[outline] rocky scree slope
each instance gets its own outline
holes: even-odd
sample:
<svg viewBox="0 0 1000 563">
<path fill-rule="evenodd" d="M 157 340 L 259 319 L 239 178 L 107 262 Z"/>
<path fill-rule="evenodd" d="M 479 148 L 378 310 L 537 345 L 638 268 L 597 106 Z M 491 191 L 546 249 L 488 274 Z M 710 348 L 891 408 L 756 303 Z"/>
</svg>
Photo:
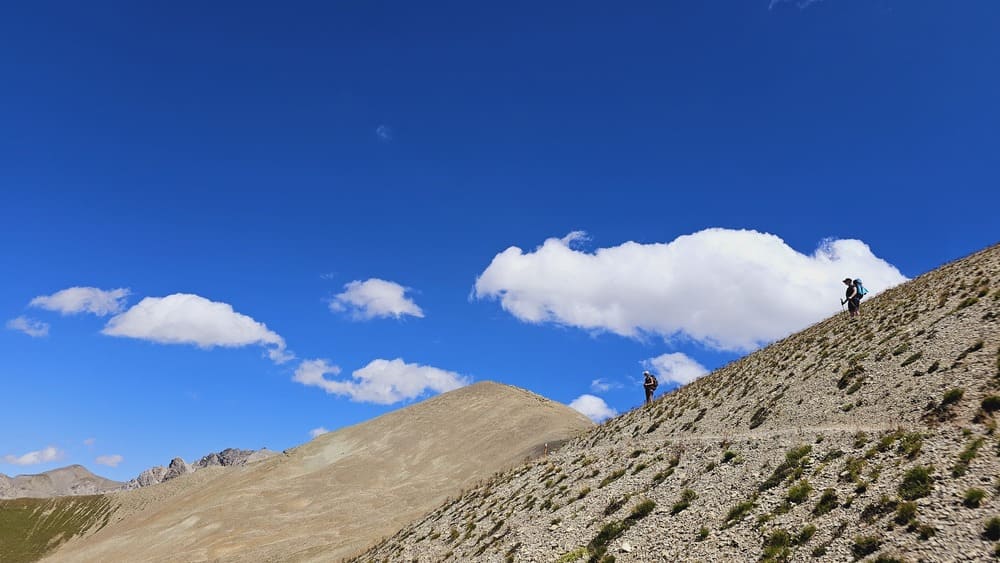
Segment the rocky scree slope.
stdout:
<svg viewBox="0 0 1000 563">
<path fill-rule="evenodd" d="M 592 428 L 594 424 L 574 410 L 521 389 L 483 381 L 421 402 L 357 425 L 319 436 L 310 442 L 254 464 L 232 468 L 207 467 L 154 486 L 108 495 L 112 508 L 106 524 L 95 525 L 51 554 L 47 561 L 336 561 L 368 548 L 379 537 L 391 534 L 451 496 L 496 472 L 542 454 L 547 443 L 552 447 Z"/>
<path fill-rule="evenodd" d="M 1000 444 L 996 430 L 1000 399 L 1000 245 L 942 267 L 865 302 L 860 320 L 839 314 L 735 362 L 650 404 L 611 420 L 545 458 L 497 475 L 463 492 L 362 555 L 354 561 L 652 562 L 659 561 L 846 561 L 871 558 L 883 561 L 985 561 L 1000 555 Z"/>
</svg>

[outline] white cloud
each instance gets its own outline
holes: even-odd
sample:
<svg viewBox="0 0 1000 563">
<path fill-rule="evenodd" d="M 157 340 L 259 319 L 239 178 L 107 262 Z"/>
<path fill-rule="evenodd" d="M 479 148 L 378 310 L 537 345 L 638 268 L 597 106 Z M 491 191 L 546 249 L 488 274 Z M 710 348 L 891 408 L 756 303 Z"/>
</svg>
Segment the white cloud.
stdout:
<svg viewBox="0 0 1000 563">
<path fill-rule="evenodd" d="M 6 328 L 22 332 L 32 337 L 44 337 L 49 335 L 50 324 L 23 316 L 19 316 L 6 322 Z"/>
<path fill-rule="evenodd" d="M 89 447 L 94 445 L 96 443 L 96 439 L 92 437 L 88 438 L 83 441 L 83 444 Z"/>
<path fill-rule="evenodd" d="M 352 317 L 358 320 L 367 320 L 378 317 L 393 317 L 398 318 L 407 315 L 423 318 L 423 311 L 413 301 L 405 296 L 407 288 L 393 282 L 375 278 L 364 281 L 356 280 L 345 285 L 345 291 L 333 297 L 329 304 L 331 311 L 351 311 Z"/>
<path fill-rule="evenodd" d="M 599 378 L 592 381 L 590 386 L 592 391 L 597 393 L 606 392 L 612 389 L 619 389 L 623 385 L 619 382 L 606 380 L 602 378 Z"/>
<path fill-rule="evenodd" d="M 388 142 L 392 141 L 393 137 L 393 133 L 390 127 L 383 124 L 376 127 L 375 131 L 376 135 L 380 140 L 384 142 Z"/>
<path fill-rule="evenodd" d="M 30 301 L 31 306 L 59 312 L 64 315 L 75 314 L 83 312 L 91 313 L 100 316 L 104 316 L 120 312 L 124 307 L 124 301 L 131 291 L 126 288 L 107 290 L 91 287 L 71 287 L 47 296 L 37 296 Z"/>
<path fill-rule="evenodd" d="M 644 366 L 654 374 L 660 382 L 674 382 L 684 386 L 709 373 L 707 369 L 695 360 L 680 352 L 664 354 L 647 360 L 643 362 Z"/>
<path fill-rule="evenodd" d="M 569 403 L 569 407 L 583 414 L 595 422 L 599 422 L 612 417 L 618 414 L 616 410 L 608 406 L 602 398 L 588 394 L 583 394 Z"/>
<path fill-rule="evenodd" d="M 588 252 L 571 247 L 584 239 L 581 233 L 572 233 L 563 239 L 551 238 L 530 253 L 513 246 L 496 255 L 475 283 L 474 295 L 481 299 L 498 299 L 504 309 L 523 321 L 534 323 L 549 322 L 596 331 L 607 331 L 635 339 L 654 334 L 665 338 L 684 336 L 722 350 L 749 350 L 799 330 L 839 310 L 844 277 L 861 277 L 875 293 L 907 280 L 896 268 L 873 254 L 868 245 L 858 240 L 827 240 L 811 255 L 800 254 L 775 235 L 753 231 L 716 228 L 682 236 L 669 243 L 640 244 L 632 242 Z"/>
<path fill-rule="evenodd" d="M 292 379 L 305 385 L 320 387 L 328 393 L 349 397 L 352 401 L 382 404 L 390 404 L 419 397 L 429 391 L 442 393 L 453 390 L 468 384 L 469 379 L 457 373 L 433 367 L 407 363 L 400 359 L 391 360 L 379 359 L 374 360 L 364 367 L 353 372 L 352 379 L 327 379 L 326 375 L 338 375 L 341 371 L 338 366 L 328 364 L 324 359 L 302 361 Z"/>
<path fill-rule="evenodd" d="M 325 434 L 329 432 L 329 430 L 321 426 L 322 427 L 315 428 L 309 431 L 310 437 L 315 438 L 321 435 Z"/>
<path fill-rule="evenodd" d="M 116 454 L 111 455 L 105 455 L 99 456 L 95 459 L 95 463 L 111 467 L 117 467 L 123 460 L 123 456 Z"/>
<path fill-rule="evenodd" d="M 55 461 L 62 459 L 65 455 L 63 451 L 53 446 L 49 446 L 41 450 L 29 452 L 20 456 L 10 455 L 5 455 L 2 459 L 7 463 L 17 465 L 33 465 Z"/>
<path fill-rule="evenodd" d="M 212 301 L 198 295 L 177 293 L 162 298 L 147 297 L 126 311 L 110 319 L 102 331 L 105 335 L 127 337 L 167 344 L 191 344 L 207 349 L 215 347 L 239 347 L 256 344 L 265 347 L 270 358 L 278 364 L 289 360 L 295 356 L 287 351 L 284 339 L 261 323 L 248 316 L 235 312 L 232 306 L 226 303 Z"/>
</svg>

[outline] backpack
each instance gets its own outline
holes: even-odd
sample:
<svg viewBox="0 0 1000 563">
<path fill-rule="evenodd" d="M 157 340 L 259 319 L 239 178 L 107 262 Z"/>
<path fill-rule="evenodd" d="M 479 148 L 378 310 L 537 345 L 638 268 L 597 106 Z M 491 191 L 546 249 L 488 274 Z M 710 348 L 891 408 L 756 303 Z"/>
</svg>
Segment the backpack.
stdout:
<svg viewBox="0 0 1000 563">
<path fill-rule="evenodd" d="M 658 386 L 658 381 L 654 375 L 650 374 L 649 377 L 651 381 L 650 389 L 655 390 Z"/>
<path fill-rule="evenodd" d="M 858 299 L 862 298 L 869 292 L 863 285 L 861 279 L 854 279 L 854 283 L 857 289 L 857 293 Z"/>
</svg>

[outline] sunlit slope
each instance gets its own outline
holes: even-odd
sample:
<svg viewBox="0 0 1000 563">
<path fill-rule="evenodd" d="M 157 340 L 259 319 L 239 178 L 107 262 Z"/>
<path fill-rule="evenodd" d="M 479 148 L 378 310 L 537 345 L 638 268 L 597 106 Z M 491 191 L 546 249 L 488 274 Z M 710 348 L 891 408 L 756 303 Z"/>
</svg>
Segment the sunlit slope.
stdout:
<svg viewBox="0 0 1000 563">
<path fill-rule="evenodd" d="M 995 420 L 1000 404 L 1000 247 L 995 246 L 945 266 L 867 301 L 858 321 L 841 313 L 727 366 L 649 405 L 611 420 L 552 455 L 501 475 L 449 502 L 358 558 L 363 561 L 611 561 L 660 561 L 849 560 L 877 554 L 913 561 L 990 560 L 1000 539 L 1000 512 L 1000 453 Z"/>
<path fill-rule="evenodd" d="M 501 470 L 524 462 L 526 457 L 539 454 L 547 443 L 555 445 L 593 426 L 590 421 L 569 408 L 517 388 L 486 382 L 447 393 L 355 426 L 321 436 L 284 454 L 246 467 L 180 477 L 163 485 L 110 496 L 119 506 L 117 520 L 96 533 L 70 543 L 49 558 L 54 561 L 335 560 L 358 551 L 440 504 L 445 498 Z"/>
</svg>

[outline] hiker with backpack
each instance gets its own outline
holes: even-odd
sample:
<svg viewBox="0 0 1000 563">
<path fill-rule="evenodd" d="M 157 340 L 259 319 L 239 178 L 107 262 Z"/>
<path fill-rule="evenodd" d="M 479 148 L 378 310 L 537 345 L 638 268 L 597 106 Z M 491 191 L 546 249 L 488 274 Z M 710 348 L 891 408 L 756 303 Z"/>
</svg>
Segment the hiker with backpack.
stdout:
<svg viewBox="0 0 1000 563">
<path fill-rule="evenodd" d="M 847 303 L 849 313 L 852 318 L 860 315 L 860 304 L 861 300 L 869 291 L 864 287 L 861 279 L 844 278 L 843 283 L 848 286 L 845 295 L 845 299 L 841 301 L 841 304 Z"/>
<path fill-rule="evenodd" d="M 651 402 L 655 391 L 658 386 L 658 382 L 655 376 L 654 376 L 648 371 L 643 371 L 644 381 L 643 385 L 645 392 L 645 403 L 647 404 Z"/>
</svg>

